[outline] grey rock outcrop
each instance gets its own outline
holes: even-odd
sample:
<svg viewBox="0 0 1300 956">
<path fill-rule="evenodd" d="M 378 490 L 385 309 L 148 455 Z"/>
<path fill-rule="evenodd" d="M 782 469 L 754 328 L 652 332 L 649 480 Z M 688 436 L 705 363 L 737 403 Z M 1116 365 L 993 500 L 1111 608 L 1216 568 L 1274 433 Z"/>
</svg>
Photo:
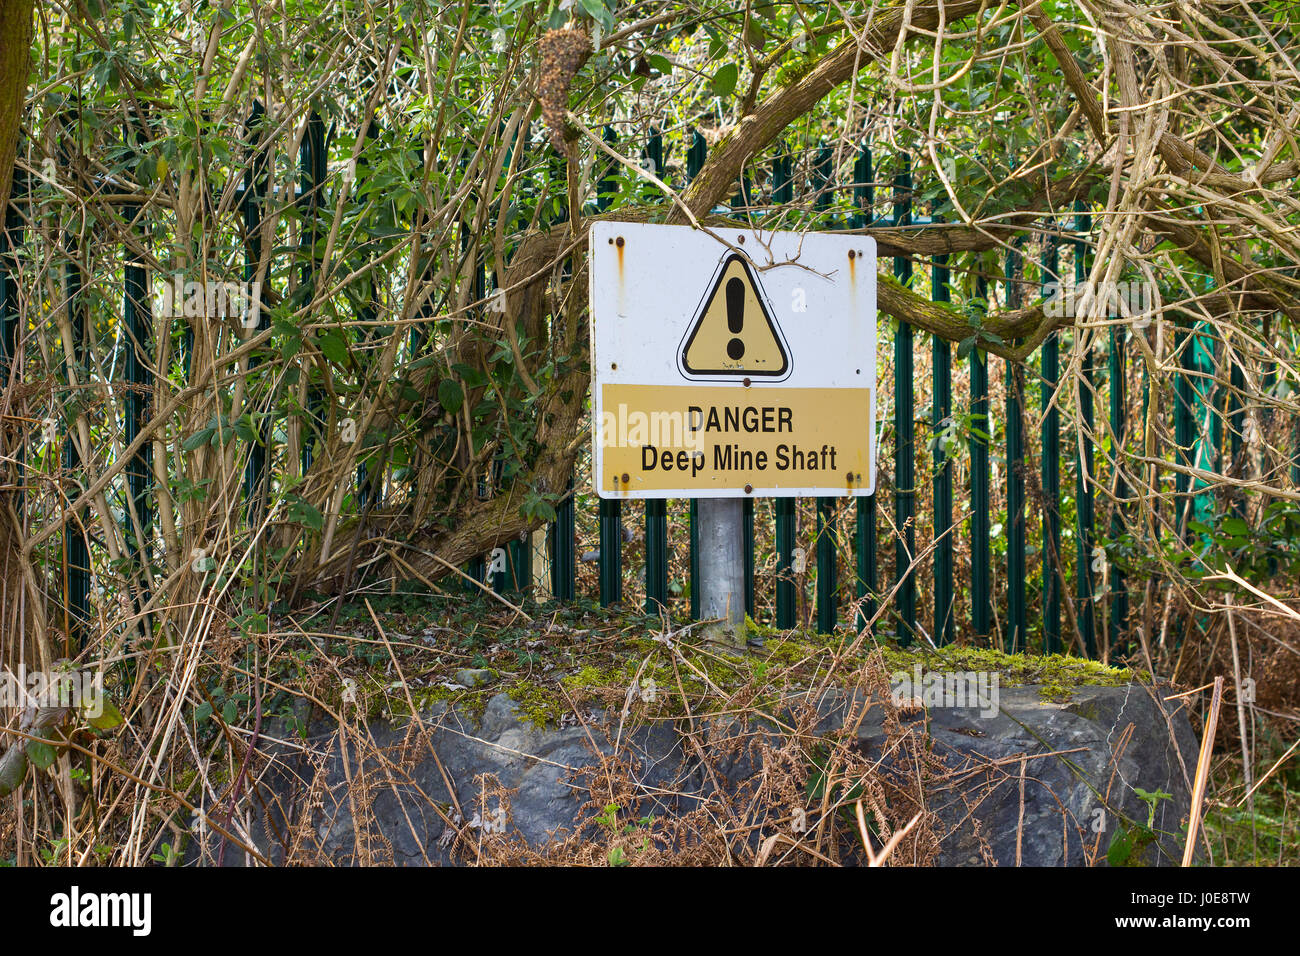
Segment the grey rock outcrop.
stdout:
<svg viewBox="0 0 1300 956">
<path fill-rule="evenodd" d="M 444 818 L 456 814 L 447 781 L 452 781 L 469 830 L 503 828 L 537 847 L 592 826 L 600 804 L 583 784 L 583 775 L 615 751 L 655 813 L 684 813 L 708 798 L 713 787 L 738 788 L 762 769 L 742 753 L 722 756 L 708 771 L 671 720 L 620 727 L 618 715 L 593 712 L 566 726 L 535 728 L 506 694 L 497 694 L 475 718 L 441 704 L 421 714 L 416 726 L 376 719 L 359 731 L 317 722 L 299 746 L 269 743 L 260 748 L 271 764 L 260 776 L 253 833 L 259 848 L 274 862 L 445 864 L 454 862 Z M 1106 862 L 1107 849 L 1120 840 L 1113 862 L 1173 865 L 1181 855 L 1198 745 L 1185 715 L 1161 688 L 1134 685 L 1077 687 L 1064 703 L 1044 701 L 1037 686 L 1002 688 L 996 714 L 973 706 L 907 711 L 900 718 L 951 771 L 923 797 L 940 822 L 939 865 L 1054 866 Z M 856 748 L 887 768 L 885 705 L 873 704 L 855 728 Z M 859 698 L 833 692 L 816 701 L 822 734 L 837 730 Z M 511 792 L 506 811 L 491 796 L 484 801 L 483 773 Z M 204 834 L 200 853 L 186 854 L 190 861 L 212 860 L 213 835 Z M 750 722 L 735 732 L 779 734 Z M 226 863 L 238 863 L 244 854 L 227 851 Z"/>
</svg>

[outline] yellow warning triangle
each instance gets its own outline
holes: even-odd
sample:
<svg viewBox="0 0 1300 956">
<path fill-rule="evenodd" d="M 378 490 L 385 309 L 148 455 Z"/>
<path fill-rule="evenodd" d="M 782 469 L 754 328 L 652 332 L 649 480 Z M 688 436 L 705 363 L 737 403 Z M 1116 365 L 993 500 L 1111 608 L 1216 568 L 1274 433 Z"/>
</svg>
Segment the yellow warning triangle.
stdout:
<svg viewBox="0 0 1300 956">
<path fill-rule="evenodd" d="M 783 376 L 789 368 L 789 357 L 762 290 L 746 258 L 738 253 L 730 253 L 724 261 L 711 290 L 705 296 L 682 348 L 682 363 L 685 373 L 693 375 Z"/>
</svg>

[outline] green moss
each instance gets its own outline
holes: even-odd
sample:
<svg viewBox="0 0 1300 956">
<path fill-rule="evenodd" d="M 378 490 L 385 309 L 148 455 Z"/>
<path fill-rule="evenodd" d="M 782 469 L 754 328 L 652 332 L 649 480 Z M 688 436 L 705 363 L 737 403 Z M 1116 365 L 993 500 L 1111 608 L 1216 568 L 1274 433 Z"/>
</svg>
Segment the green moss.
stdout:
<svg viewBox="0 0 1300 956">
<path fill-rule="evenodd" d="M 182 772 L 177 780 L 175 788 L 176 792 L 183 794 L 187 794 L 198 776 L 197 769 L 191 767 Z"/>
<path fill-rule="evenodd" d="M 1041 656 L 1021 654 L 1010 654 L 991 648 L 951 647 L 939 651 L 886 648 L 884 655 L 890 671 L 910 670 L 919 662 L 923 671 L 979 671 L 999 673 L 1002 686 L 1039 685 L 1041 699 L 1063 702 L 1071 698 L 1073 689 L 1083 686 L 1118 686 L 1129 682 L 1138 676 L 1126 669 L 1110 667 L 1095 661 L 1059 654 Z"/>
<path fill-rule="evenodd" d="M 1040 686 L 1040 699 L 1061 703 L 1069 702 L 1072 698 L 1074 688 L 1056 683 L 1047 683 Z"/>
<path fill-rule="evenodd" d="M 787 632 L 773 625 L 766 625 L 755 622 L 752 617 L 746 614 L 745 621 L 747 632 L 751 637 L 756 637 L 764 639 L 781 636 Z"/>
<path fill-rule="evenodd" d="M 489 700 L 498 691 L 484 688 L 456 690 L 440 686 L 412 692 L 411 697 L 418 713 L 428 711 L 435 705 L 441 703 L 476 721 L 482 718 Z M 409 707 L 405 694 L 400 693 L 390 700 L 389 712 L 395 717 L 410 717 Z"/>
<path fill-rule="evenodd" d="M 740 687 L 751 678 L 753 661 L 745 659 L 733 662 L 724 658 L 703 654 L 690 654 L 691 663 L 707 677 L 707 681 L 688 666 L 682 665 L 675 672 L 669 650 L 651 640 L 631 639 L 626 657 L 582 664 L 579 669 L 560 678 L 557 684 L 521 680 L 506 691 L 518 706 L 520 715 L 536 727 L 553 726 L 575 705 L 620 706 L 633 682 L 637 680 L 643 711 L 658 717 L 671 717 L 685 712 L 681 692 L 692 701 L 701 700 L 711 694 L 710 684 L 724 691 Z"/>
<path fill-rule="evenodd" d="M 567 703 L 556 688 L 533 682 L 521 681 L 509 688 L 506 693 L 518 706 L 519 715 L 538 729 L 558 725 L 560 719 L 569 709 Z"/>
<path fill-rule="evenodd" d="M 1010 655 L 991 648 L 951 647 L 940 650 L 863 642 L 849 655 L 845 652 L 858 641 L 849 629 L 830 634 L 781 629 L 747 620 L 748 632 L 763 646 L 734 654 L 700 644 L 698 629 L 669 648 L 662 641 L 662 624 L 635 611 L 558 605 L 529 625 L 521 625 L 511 616 L 492 617 L 493 608 L 466 605 L 454 616 L 441 611 L 440 642 L 395 641 L 404 674 L 421 675 L 433 686 L 405 690 L 393 687 L 389 650 L 374 654 L 373 642 L 354 646 L 341 637 L 327 652 L 354 681 L 355 703 L 342 701 L 344 689 L 337 680 L 319 681 L 313 689 L 332 709 L 367 719 L 409 716 L 411 704 L 420 712 L 442 703 L 477 721 L 494 695 L 504 691 L 517 706 L 522 718 L 537 727 L 553 726 L 576 706 L 621 709 L 634 682 L 638 680 L 636 715 L 668 720 L 685 712 L 706 713 L 719 697 L 747 686 L 759 695 L 748 703 L 761 708 L 791 690 L 822 680 L 836 655 L 845 681 L 879 650 L 886 671 L 980 671 L 1000 673 L 1002 686 L 1038 684 L 1045 700 L 1064 700 L 1080 685 L 1122 685 L 1137 676 L 1128 671 L 1062 655 L 1046 656 Z M 440 685 L 470 661 L 501 676 L 486 686 L 455 690 Z M 406 625 L 414 631 L 422 622 L 413 620 Z"/>
<path fill-rule="evenodd" d="M 796 83 L 810 72 L 817 65 L 818 57 L 801 54 L 796 54 L 781 66 L 776 73 L 776 81 L 778 86 L 789 86 Z"/>
<path fill-rule="evenodd" d="M 903 648 L 893 644 L 865 644 L 856 658 L 862 662 L 879 647 L 887 672 L 910 671 L 919 664 L 923 673 L 938 671 L 979 671 L 1000 673 L 1003 686 L 1041 685 L 1041 697 L 1050 700 L 1068 700 L 1073 689 L 1083 686 L 1119 686 L 1145 675 L 1126 669 L 1107 666 L 1098 662 L 1060 654 L 1046 655 L 1009 654 L 996 649 L 955 646 L 936 650 L 920 646 Z M 767 666 L 794 667 L 804 661 L 815 661 L 844 646 L 853 638 L 842 635 L 809 634 L 796 631 L 784 632 L 760 628 L 766 638 L 775 634 L 777 639 L 768 641 L 762 653 Z"/>
<path fill-rule="evenodd" d="M 608 686 L 617 681 L 626 669 L 628 661 L 621 665 L 607 668 L 602 668 L 592 665 L 585 666 L 576 673 L 562 678 L 561 682 L 565 687 L 579 690 L 586 688 Z"/>
</svg>

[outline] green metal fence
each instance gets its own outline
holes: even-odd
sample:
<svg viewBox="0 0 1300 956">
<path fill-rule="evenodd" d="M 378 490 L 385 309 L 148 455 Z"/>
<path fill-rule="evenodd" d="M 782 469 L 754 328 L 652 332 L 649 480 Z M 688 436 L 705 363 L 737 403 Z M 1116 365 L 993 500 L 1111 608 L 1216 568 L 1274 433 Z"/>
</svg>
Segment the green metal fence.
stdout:
<svg viewBox="0 0 1300 956">
<path fill-rule="evenodd" d="M 1114 323 L 1095 347 L 1093 329 L 1051 334 L 1027 366 L 1000 361 L 1005 399 L 1001 441 L 994 440 L 988 355 L 979 347 L 979 321 L 992 296 L 1011 309 L 1058 279 L 1061 254 L 1068 250 L 1076 284 L 1087 279 L 1092 248 L 1090 211 L 1080 204 L 1072 216 L 1048 221 L 1036 236 L 1038 259 L 1022 237 L 1011 244 L 995 270 L 973 257 L 946 252 L 925 260 L 894 256 L 892 276 L 908 288 L 926 271 L 933 302 L 954 302 L 954 272 L 965 275 L 959 303 L 971 317 L 973 336 L 954 354 L 948 342 L 932 337 L 929 411 L 920 418 L 930 441 L 917 440 L 916 330 L 901 322 L 892 328 L 892 462 L 880 462 L 880 495 L 854 500 L 852 543 L 845 539 L 843 499 L 816 499 L 813 554 L 816 627 L 823 632 L 871 623 L 903 644 L 920 638 L 941 645 L 955 641 L 960 629 L 1009 649 L 1098 653 L 1097 496 L 1103 490 L 1112 499 L 1110 535 L 1120 534 L 1128 488 L 1121 468 L 1122 450 L 1144 426 L 1126 420 L 1126 331 Z M 853 158 L 851 180 L 836 182 L 836 151 L 824 145 L 769 160 L 761 189 L 745 176 L 727 213 L 756 219 L 782 209 L 782 226 L 912 233 L 943 226 L 920 208 L 907 155 L 887 157 L 888 177 L 865 144 Z M 1241 453 L 1241 402 L 1197 384 L 1212 379 L 1216 342 L 1180 317 L 1174 429 L 1177 460 L 1187 466 L 1216 469 L 1226 419 L 1230 456 Z M 755 536 L 771 541 L 775 568 L 772 623 L 785 629 L 796 624 L 798 550 L 799 502 L 781 497 L 771 504 L 772 528 L 757 529 L 753 500 L 745 500 L 746 608 L 755 613 Z M 147 420 L 156 346 L 152 341 L 147 274 L 127 252 L 122 303 L 127 336 L 125 438 L 130 447 Z M 0 383 L 7 381 L 17 354 L 16 252 L 22 241 L 25 180 L 20 175 L 0 243 Z M 575 474 L 546 535 L 550 597 L 567 602 L 577 597 L 577 494 L 588 478 Z M 296 196 L 307 244 L 312 242 L 327 204 L 325 159 L 330 137 L 322 119 L 311 116 L 302 143 Z M 671 607 L 669 501 L 645 502 L 644 594 L 647 613 Z M 64 531 L 61 586 L 70 633 L 89 617 L 91 553 L 83 523 L 74 515 Z M 623 503 L 604 499 L 598 504 L 598 598 L 604 606 L 624 600 Z M 249 145 L 250 162 L 239 198 L 245 229 L 245 280 L 257 279 L 270 159 Z M 148 443 L 137 449 L 126 473 L 132 553 L 147 551 L 154 536 L 153 466 Z M 85 378 L 85 283 L 76 252 L 77 233 L 69 227 L 65 240 L 70 254 L 62 277 L 72 328 L 65 361 L 69 387 Z M 468 567 L 470 576 L 504 592 L 535 586 L 530 543 L 512 540 Z M 1106 587 L 1109 647 L 1125 643 L 1132 606 L 1124 570 L 1111 562 Z M 272 422 L 250 451 L 245 480 L 251 522 L 266 494 Z M 1181 534 L 1197 510 L 1209 507 L 1203 484 L 1179 473 L 1175 479 Z M 698 617 L 695 501 L 682 506 L 689 540 L 690 615 Z M 1109 447 L 1104 470 L 1096 461 L 1094 395 L 1107 391 Z M 698 131 L 682 140 L 684 187 L 704 165 L 707 145 Z M 937 441 L 961 420 L 969 447 L 968 466 L 959 484 L 951 442 Z M 638 153 L 666 178 L 664 135 L 654 129 Z M 1063 335 L 1079 361 L 1078 390 L 1061 387 Z M 1062 444 L 1061 407 L 1067 393 L 1076 395 L 1077 437 Z M 596 209 L 616 209 L 618 182 L 609 170 L 597 185 Z M 1071 526 L 1064 524 L 1063 462 L 1074 475 Z M 1036 392 L 1041 415 L 1036 444 L 1026 429 L 1028 397 Z M 79 472 L 75 443 L 65 436 L 62 463 L 70 476 Z M 475 265 L 474 302 L 486 299 L 488 278 L 482 262 Z M 994 534 L 994 461 L 1005 511 Z M 126 210 L 139 242 L 145 242 L 142 206 Z M 967 377 L 965 408 L 954 406 L 954 374 Z M 932 617 L 919 621 L 919 585 L 931 593 Z M 841 553 L 852 551 L 853 582 L 840 582 Z M 258 106 L 247 124 L 248 142 L 256 142 L 263 114 Z M 301 446 L 303 474 L 310 470 L 314 447 L 309 433 Z M 310 293 L 315 265 L 311 255 L 302 264 L 302 287 Z M 1063 533 L 1068 526 L 1075 545 L 1071 581 Z M 322 427 L 315 394 L 308 402 L 311 428 Z M 879 557 L 891 552 L 892 578 L 881 580 Z M 467 228 L 462 235 L 464 256 L 480 255 Z M 918 526 L 924 521 L 930 529 L 924 558 Z M 361 469 L 358 490 L 379 479 Z M 1232 385 L 1242 387 L 1242 369 L 1232 365 Z M 1031 286 L 1025 272 L 1036 262 L 1037 283 Z M 885 495 L 893 501 L 888 515 L 877 504 Z M 1197 424 L 1213 409 L 1209 433 Z M 888 199 L 877 202 L 877 185 L 888 187 Z M 613 129 L 605 129 L 606 142 L 619 145 Z M 412 350 L 417 354 L 423 342 L 412 332 Z M 804 210 L 803 220 L 790 218 L 791 207 Z M 1030 553 L 1040 555 L 1031 576 Z M 923 471 L 931 487 L 917 487 Z M 1005 555 L 995 567 L 994 546 Z"/>
<path fill-rule="evenodd" d="M 995 639 L 995 579 L 1005 591 L 1001 641 L 1008 650 L 1033 648 L 1053 653 L 1069 642 L 1095 656 L 1094 573 L 1096 469 L 1093 460 L 1093 357 L 1089 348 L 1080 368 L 1086 379 L 1077 408 L 1085 434 L 1082 453 L 1074 453 L 1077 546 L 1072 618 L 1077 622 L 1074 642 L 1062 641 L 1061 607 L 1066 563 L 1062 558 L 1060 409 L 1056 397 L 1060 374 L 1060 335 L 1054 332 L 1042 346 L 1037 372 L 1044 414 L 1039 439 L 1042 509 L 1038 598 L 1041 634 L 1029 635 L 1025 453 L 1025 377 L 1021 367 L 1005 362 L 1006 405 L 1003 450 L 1005 569 L 993 568 L 991 437 L 987 354 L 977 347 L 969 349 L 970 475 L 966 490 L 971 626 L 976 637 Z M 932 557 L 927 565 L 917 561 L 917 441 L 915 429 L 914 330 L 899 322 L 893 330 L 892 525 L 886 539 L 894 551 L 894 577 L 882 588 L 878 573 L 879 514 L 876 498 L 857 499 L 853 540 L 856 618 L 845 618 L 837 557 L 840 548 L 839 499 L 817 499 L 815 515 L 816 625 L 823 633 L 854 622 L 859 628 L 876 617 L 880 602 L 889 596 L 886 628 L 905 644 L 918 635 L 916 574 L 922 566 L 932 577 L 934 612 L 927 637 L 936 644 L 951 643 L 957 636 L 956 556 L 963 526 L 954 520 L 954 483 L 949 451 L 931 441 Z M 862 147 L 853 166 L 853 181 L 841 187 L 832 182 L 834 150 L 824 144 L 807 157 L 806 187 L 817 228 L 917 230 L 937 225 L 933 218 L 916 214 L 911 170 L 907 156 L 893 157 L 888 215 L 877 208 L 875 167 L 870 147 Z M 797 501 L 790 498 L 774 499 L 772 537 L 776 559 L 774 625 L 794 626 L 796 599 L 794 575 Z M 645 610 L 652 612 L 668 603 L 666 501 L 646 502 Z M 599 576 L 602 605 L 622 600 L 622 502 L 600 500 Z M 1072 246 L 1076 283 L 1087 279 L 1091 219 L 1082 207 L 1072 220 L 1059 222 L 1042 247 L 1040 285 L 1058 282 L 1058 250 L 1063 243 Z M 949 342 L 931 338 L 931 433 L 953 420 L 953 359 Z M 571 509 L 552 527 L 553 592 L 563 599 L 574 595 Z M 1112 432 L 1123 435 L 1123 332 L 1112 326 L 1109 345 Z M 771 207 L 789 207 L 795 196 L 794 157 L 780 154 L 769 165 Z M 1111 645 L 1119 644 L 1125 634 L 1129 601 L 1122 571 L 1111 569 Z M 1001 304 L 1012 309 L 1023 305 L 1023 265 L 1018 250 L 1005 254 Z M 950 257 L 944 253 L 923 264 L 929 273 L 932 301 L 952 302 Z M 753 612 L 753 502 L 746 499 L 747 609 Z M 702 166 L 706 155 L 703 137 L 695 131 L 685 152 L 685 186 Z M 737 187 L 730 212 L 759 218 L 768 210 L 752 202 L 748 179 Z M 990 275 L 977 274 L 968 308 L 976 316 L 988 309 Z M 690 502 L 691 616 L 698 617 L 695 551 L 695 501 Z M 891 262 L 895 279 L 910 288 L 917 263 L 900 255 Z M 855 208 L 851 214 L 828 215 L 837 191 L 848 190 Z M 645 152 L 663 175 L 663 143 L 657 132 Z M 607 210 L 615 197 L 609 185 L 600 188 L 599 210 Z M 1124 485 L 1115 468 L 1113 493 L 1122 498 Z M 617 138 L 606 128 L 605 141 L 616 146 Z M 1119 447 L 1112 443 L 1112 461 L 1118 461 Z"/>
</svg>

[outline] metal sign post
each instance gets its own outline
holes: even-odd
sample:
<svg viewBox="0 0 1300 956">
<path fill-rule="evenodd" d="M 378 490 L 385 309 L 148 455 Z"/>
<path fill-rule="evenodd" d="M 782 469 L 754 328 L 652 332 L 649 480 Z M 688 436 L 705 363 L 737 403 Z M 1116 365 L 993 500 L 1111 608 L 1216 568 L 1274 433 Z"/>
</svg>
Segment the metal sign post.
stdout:
<svg viewBox="0 0 1300 956">
<path fill-rule="evenodd" d="M 701 620 L 712 622 L 705 630 L 707 640 L 727 645 L 742 646 L 746 643 L 745 605 L 744 598 L 745 564 L 742 538 L 743 530 L 743 502 L 736 498 L 702 498 L 698 506 L 700 584 L 701 590 Z"/>
</svg>

